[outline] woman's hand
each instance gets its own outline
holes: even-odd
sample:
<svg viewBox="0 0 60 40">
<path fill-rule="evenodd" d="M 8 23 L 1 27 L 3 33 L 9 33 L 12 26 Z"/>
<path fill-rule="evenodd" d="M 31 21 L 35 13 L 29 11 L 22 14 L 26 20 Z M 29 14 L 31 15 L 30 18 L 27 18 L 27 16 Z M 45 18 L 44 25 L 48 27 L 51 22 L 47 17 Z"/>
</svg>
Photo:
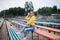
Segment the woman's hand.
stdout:
<svg viewBox="0 0 60 40">
<path fill-rule="evenodd" d="M 28 15 L 29 17 L 29 12 Z"/>
</svg>

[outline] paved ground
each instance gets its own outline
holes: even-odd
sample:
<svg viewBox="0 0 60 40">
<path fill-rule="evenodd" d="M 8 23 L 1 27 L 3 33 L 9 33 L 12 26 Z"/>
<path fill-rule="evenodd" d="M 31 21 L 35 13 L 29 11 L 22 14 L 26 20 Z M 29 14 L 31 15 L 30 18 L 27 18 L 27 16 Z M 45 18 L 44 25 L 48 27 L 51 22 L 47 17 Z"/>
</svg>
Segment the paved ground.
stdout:
<svg viewBox="0 0 60 40">
<path fill-rule="evenodd" d="M 5 22 L 4 21 L 2 28 L 0 30 L 0 40 L 9 40 L 9 38 L 6 28 Z"/>
</svg>

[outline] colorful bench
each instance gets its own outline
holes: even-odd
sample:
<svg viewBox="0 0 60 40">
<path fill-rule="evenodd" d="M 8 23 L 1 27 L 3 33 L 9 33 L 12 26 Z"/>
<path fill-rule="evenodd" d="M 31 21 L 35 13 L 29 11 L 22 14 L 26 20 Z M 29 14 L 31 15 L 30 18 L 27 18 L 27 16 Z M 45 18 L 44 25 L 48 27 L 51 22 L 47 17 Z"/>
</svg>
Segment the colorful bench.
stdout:
<svg viewBox="0 0 60 40">
<path fill-rule="evenodd" d="M 8 32 L 10 39 L 11 40 L 22 40 L 21 35 L 20 37 L 17 33 L 12 27 L 13 26 L 10 22 L 6 21 L 7 29 L 8 27 Z"/>
<path fill-rule="evenodd" d="M 46 29 L 44 30 L 52 31 L 58 33 L 60 33 L 60 30 L 56 29 L 43 26 L 37 25 L 36 26 L 37 28 Z"/>
<path fill-rule="evenodd" d="M 60 29 L 60 23 L 56 23 L 48 22 L 37 22 L 36 20 L 35 24 L 43 26 L 45 26 L 53 28 Z"/>
<path fill-rule="evenodd" d="M 50 40 L 58 40 L 56 39 L 60 40 L 60 36 L 59 36 L 52 34 L 45 32 L 41 30 L 36 29 L 35 31 L 34 29 L 35 34 L 36 32 L 37 34 L 47 38 Z"/>
<path fill-rule="evenodd" d="M 10 38 L 10 40 L 22 40 L 22 39 L 17 33 L 14 29 L 8 29 L 9 34 Z"/>
<path fill-rule="evenodd" d="M 52 34 L 51 34 L 47 32 L 43 32 L 45 31 L 35 29 L 32 33 L 33 35 L 33 32 L 37 33 L 37 34 L 45 37 L 49 39 L 50 40 L 58 40 L 56 39 L 60 40 L 60 36 L 59 36 Z M 21 26 L 25 26 L 25 25 L 17 23 L 15 23 Z M 32 38 L 33 40 L 33 36 L 32 34 Z"/>
</svg>

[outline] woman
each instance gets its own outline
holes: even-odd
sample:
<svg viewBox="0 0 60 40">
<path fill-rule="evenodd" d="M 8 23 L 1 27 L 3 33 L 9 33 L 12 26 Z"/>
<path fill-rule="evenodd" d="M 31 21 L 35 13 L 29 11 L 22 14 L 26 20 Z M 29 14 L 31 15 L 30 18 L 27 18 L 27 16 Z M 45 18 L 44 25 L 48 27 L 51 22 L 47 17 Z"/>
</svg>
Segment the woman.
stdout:
<svg viewBox="0 0 60 40">
<path fill-rule="evenodd" d="M 30 11 L 29 14 L 29 18 L 27 15 L 26 19 L 28 20 L 26 24 L 25 23 L 26 27 L 24 27 L 21 29 L 21 33 L 22 31 L 24 33 L 24 37 L 23 40 L 26 40 L 26 36 L 28 31 L 34 31 L 35 29 L 35 25 L 34 27 L 35 24 L 36 16 L 35 16 L 33 11 Z"/>
</svg>

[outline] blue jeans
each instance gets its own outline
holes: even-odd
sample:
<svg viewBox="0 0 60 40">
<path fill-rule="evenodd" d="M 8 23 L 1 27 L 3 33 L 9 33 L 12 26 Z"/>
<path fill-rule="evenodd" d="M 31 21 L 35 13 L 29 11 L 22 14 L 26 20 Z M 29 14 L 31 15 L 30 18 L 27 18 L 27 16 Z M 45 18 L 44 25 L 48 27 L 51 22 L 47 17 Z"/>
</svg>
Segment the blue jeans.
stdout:
<svg viewBox="0 0 60 40">
<path fill-rule="evenodd" d="M 22 28 L 21 31 L 22 32 L 24 33 L 24 37 L 26 37 L 28 31 L 34 31 L 35 30 L 35 26 L 34 25 L 32 26 L 27 26 Z"/>
</svg>

